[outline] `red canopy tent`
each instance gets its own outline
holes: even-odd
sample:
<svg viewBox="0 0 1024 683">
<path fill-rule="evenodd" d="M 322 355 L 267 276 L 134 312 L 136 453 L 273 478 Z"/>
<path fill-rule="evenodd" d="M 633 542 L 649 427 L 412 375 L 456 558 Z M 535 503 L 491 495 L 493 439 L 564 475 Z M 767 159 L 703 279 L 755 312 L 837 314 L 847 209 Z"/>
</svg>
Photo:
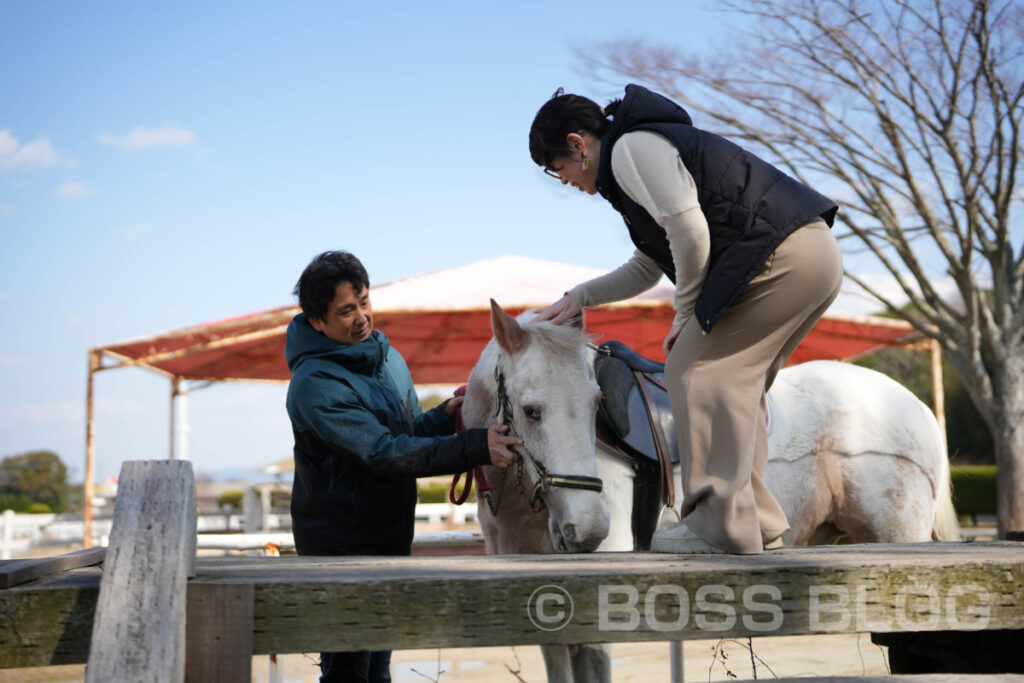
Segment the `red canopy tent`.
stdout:
<svg viewBox="0 0 1024 683">
<path fill-rule="evenodd" d="M 515 256 L 505 256 L 371 287 L 375 327 L 385 332 L 406 359 L 416 384 L 463 384 L 491 336 L 489 299 L 493 297 L 511 314 L 548 304 L 575 284 L 601 274 L 599 270 Z M 286 382 L 291 377 L 283 356 L 286 327 L 299 310 L 298 306 L 285 306 L 90 349 L 87 399 L 86 500 L 91 500 L 94 468 L 93 389 L 95 372 L 126 367 L 141 367 L 168 377 L 172 381 L 171 424 L 174 428 L 174 401 L 184 381 L 261 381 Z M 877 317 L 845 317 L 827 314 L 816 326 L 789 360 L 791 364 L 817 359 L 852 360 L 885 346 L 906 346 L 916 343 L 921 337 L 908 323 Z M 647 357 L 662 359 L 661 342 L 673 319 L 671 284 L 664 282 L 641 296 L 586 312 L 586 329 L 598 341 L 618 339 Z M 87 505 L 87 532 L 91 515 Z M 170 456 L 174 457 L 173 430 Z"/>
<path fill-rule="evenodd" d="M 370 288 L 375 327 L 385 332 L 407 360 L 417 384 L 461 384 L 466 380 L 484 345 L 491 338 L 489 300 L 492 296 L 511 314 L 547 304 L 573 284 L 601 273 L 593 269 L 513 256 L 506 256 L 444 271 L 415 276 Z M 284 335 L 288 324 L 300 309 L 293 305 L 206 323 L 91 349 L 92 371 L 138 366 L 178 380 L 227 381 L 288 381 L 290 374 L 284 360 Z M 661 342 L 673 318 L 671 286 L 665 282 L 645 294 L 626 301 L 588 310 L 585 329 L 599 341 L 618 339 L 651 358 L 661 358 Z M 883 346 L 904 346 L 920 338 L 908 323 L 885 318 L 826 315 L 799 347 L 790 362 L 797 363 L 815 359 L 851 360 Z M 488 283 L 470 288 L 463 283 Z"/>
</svg>

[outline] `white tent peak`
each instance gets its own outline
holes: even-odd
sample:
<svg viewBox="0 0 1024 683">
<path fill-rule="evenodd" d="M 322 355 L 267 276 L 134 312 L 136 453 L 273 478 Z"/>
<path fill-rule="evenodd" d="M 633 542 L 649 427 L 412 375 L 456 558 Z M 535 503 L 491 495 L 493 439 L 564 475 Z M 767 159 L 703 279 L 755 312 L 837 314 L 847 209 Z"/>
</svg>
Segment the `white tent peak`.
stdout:
<svg viewBox="0 0 1024 683">
<path fill-rule="evenodd" d="M 491 297 L 504 308 L 531 308 L 542 307 L 554 302 L 576 285 L 604 274 L 606 270 L 508 254 L 447 269 L 399 279 L 372 287 L 372 304 L 377 311 L 451 310 L 488 309 Z M 653 289 L 620 304 L 625 305 L 671 305 L 675 287 L 663 278 Z"/>
</svg>

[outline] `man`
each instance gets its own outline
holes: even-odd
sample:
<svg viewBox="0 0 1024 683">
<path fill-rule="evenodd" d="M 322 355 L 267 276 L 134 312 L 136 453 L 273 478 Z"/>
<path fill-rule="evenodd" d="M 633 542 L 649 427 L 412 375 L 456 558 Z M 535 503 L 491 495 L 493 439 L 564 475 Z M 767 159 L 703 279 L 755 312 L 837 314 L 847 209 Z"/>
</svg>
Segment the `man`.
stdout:
<svg viewBox="0 0 1024 683">
<path fill-rule="evenodd" d="M 453 414 L 463 398 L 454 398 L 425 413 L 420 410 L 407 364 L 381 331 L 374 330 L 366 269 L 354 255 L 333 250 L 316 256 L 303 272 L 294 290 L 303 312 L 294 318 L 287 331 L 286 356 L 292 375 L 286 406 L 293 426 L 295 470 L 291 508 L 294 538 L 299 555 L 410 555 L 413 533 L 417 477 L 462 472 L 484 463 L 506 468 L 518 458 L 508 447 L 522 443 L 520 439 L 505 435 L 506 426 L 467 430 L 454 436 Z M 390 652 L 321 653 L 322 681 L 390 682 Z"/>
</svg>

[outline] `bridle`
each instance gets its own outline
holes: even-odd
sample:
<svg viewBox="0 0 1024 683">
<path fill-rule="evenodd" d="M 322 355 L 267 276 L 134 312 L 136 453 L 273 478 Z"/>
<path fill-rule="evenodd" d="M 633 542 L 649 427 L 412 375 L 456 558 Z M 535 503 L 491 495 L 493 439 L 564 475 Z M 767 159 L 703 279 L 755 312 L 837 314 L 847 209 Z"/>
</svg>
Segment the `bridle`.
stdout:
<svg viewBox="0 0 1024 683">
<path fill-rule="evenodd" d="M 517 474 L 516 489 L 528 502 L 532 511 L 536 513 L 546 507 L 542 496 L 550 488 L 554 487 L 593 491 L 599 493 L 603 491 L 603 483 L 600 478 L 580 475 L 563 475 L 550 473 L 544 465 L 533 457 L 524 440 L 523 447 L 508 447 L 521 456 L 516 466 Z M 501 369 L 501 357 L 495 365 L 496 403 L 495 417 L 500 417 L 501 423 L 507 426 L 511 435 L 520 436 L 515 428 L 512 413 L 511 401 L 505 385 L 505 376 Z M 533 468 L 535 475 L 532 495 L 527 496 L 523 480 L 523 461 Z M 497 515 L 497 505 L 493 504 L 488 495 L 487 500 L 493 514 Z"/>
</svg>

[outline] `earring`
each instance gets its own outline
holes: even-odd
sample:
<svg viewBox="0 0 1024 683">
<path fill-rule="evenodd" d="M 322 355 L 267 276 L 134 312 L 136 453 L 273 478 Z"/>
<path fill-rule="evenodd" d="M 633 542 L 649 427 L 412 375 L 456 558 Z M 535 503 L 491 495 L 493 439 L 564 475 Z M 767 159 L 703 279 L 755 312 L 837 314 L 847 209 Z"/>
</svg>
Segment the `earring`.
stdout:
<svg viewBox="0 0 1024 683">
<path fill-rule="evenodd" d="M 589 167 L 589 158 L 585 155 L 583 157 L 582 164 L 582 168 L 585 172 Z"/>
</svg>

